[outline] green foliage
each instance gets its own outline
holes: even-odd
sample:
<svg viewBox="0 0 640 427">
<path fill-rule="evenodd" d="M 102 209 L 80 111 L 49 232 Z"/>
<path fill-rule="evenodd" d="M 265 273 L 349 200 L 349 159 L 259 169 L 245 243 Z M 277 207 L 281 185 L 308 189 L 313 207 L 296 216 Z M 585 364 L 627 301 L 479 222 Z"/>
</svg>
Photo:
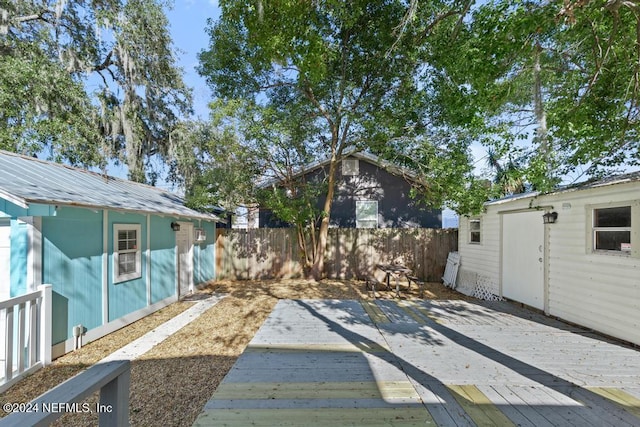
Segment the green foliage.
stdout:
<svg viewBox="0 0 640 427">
<path fill-rule="evenodd" d="M 561 1 L 509 1 L 497 0 L 478 4 L 463 25 L 440 26 L 434 36 L 440 41 L 428 59 L 432 72 L 425 77 L 433 94 L 432 114 L 453 128 L 462 128 L 471 133 L 503 159 L 518 158 L 522 161 L 504 179 L 508 187 L 520 178 L 538 191 L 553 190 L 561 175 L 585 168 L 590 175 L 628 165 L 638 165 L 640 158 L 638 139 L 638 97 L 640 88 L 639 11 L 638 6 L 631 2 Z"/>
<path fill-rule="evenodd" d="M 411 176 L 407 177 L 412 186 L 412 196 L 419 199 L 426 205 L 437 209 L 445 205 L 460 214 L 475 213 L 480 212 L 491 193 L 491 187 L 486 180 L 477 178 L 475 174 L 472 156 L 469 150 L 469 146 L 472 136 L 463 132 L 454 133 L 449 129 L 434 129 L 429 137 L 413 139 L 401 139 L 392 141 L 386 146 L 386 150 L 377 153 L 382 157 L 411 171 Z"/>
<path fill-rule="evenodd" d="M 558 36 L 558 47 L 568 58 L 563 74 L 563 84 L 559 86 L 557 96 L 549 107 L 552 130 L 567 154 L 569 167 L 587 164 L 593 173 L 627 164 L 640 165 L 640 147 L 638 143 L 640 119 L 640 35 L 640 11 L 637 4 L 631 2 L 613 1 L 604 3 L 593 2 L 573 3 L 560 14 L 565 29 Z"/>
<path fill-rule="evenodd" d="M 296 226 L 301 229 L 313 226 L 322 218 L 322 211 L 317 207 L 317 202 L 319 197 L 326 193 L 326 182 L 310 182 L 300 181 L 298 182 L 291 182 L 288 187 L 276 186 L 261 188 L 257 193 L 257 199 L 261 206 L 272 211 L 278 218 L 286 223 Z"/>
<path fill-rule="evenodd" d="M 98 2 L 83 0 L 69 2 L 53 0 L 16 0 L 0 8 L 0 147 L 28 154 L 48 152 L 52 158 L 82 165 L 104 165 L 110 158 L 126 162 L 133 180 L 146 181 L 145 166 L 152 155 L 166 156 L 170 149 L 169 135 L 182 116 L 190 112 L 190 92 L 182 83 L 181 71 L 176 65 L 166 17 L 163 9 L 167 4 L 160 0 L 107 0 Z"/>
<path fill-rule="evenodd" d="M 326 189 L 326 205 L 322 208 L 320 230 L 311 229 L 310 241 L 317 238 L 318 246 L 312 257 L 318 262 L 322 261 L 323 243 L 327 233 L 337 165 L 347 148 L 381 148 L 394 138 L 414 137 L 425 131 L 425 96 L 417 77 L 421 65 L 420 54 L 426 47 L 420 38 L 422 27 L 408 28 L 400 39 L 396 29 L 407 11 L 402 1 L 324 0 L 319 2 L 226 0 L 219 3 L 223 12 L 219 21 L 209 23 L 210 47 L 200 54 L 200 72 L 207 80 L 219 102 L 237 104 L 236 125 L 246 145 L 261 155 L 261 170 L 267 177 L 286 182 L 285 187 L 296 182 L 292 179 L 300 168 L 311 160 L 329 160 Z M 285 199 L 273 196 L 273 203 L 282 215 L 291 219 L 291 209 L 284 209 Z M 434 2 L 429 9 L 438 14 L 447 3 Z M 308 187 L 300 187 L 296 194 L 308 191 Z"/>
<path fill-rule="evenodd" d="M 67 159 L 75 164 L 92 165 L 101 164 L 100 147 L 100 137 L 92 120 L 98 114 L 87 98 L 81 83 L 75 80 L 56 63 L 43 56 L 37 48 L 32 52 L 33 46 L 24 46 L 19 56 L 4 55 L 0 64 L 0 81 L 2 85 L 0 92 L 0 149 L 35 154 L 45 147 L 49 148 L 56 160 Z"/>
<path fill-rule="evenodd" d="M 240 144 L 233 130 L 217 125 L 217 121 L 201 122 L 182 122 L 172 133 L 172 151 L 168 154 L 172 159 L 170 166 L 170 179 L 186 188 L 186 205 L 197 210 L 210 210 L 213 205 L 232 211 L 239 205 L 251 202 L 254 198 L 254 181 L 258 173 L 255 153 Z"/>
</svg>

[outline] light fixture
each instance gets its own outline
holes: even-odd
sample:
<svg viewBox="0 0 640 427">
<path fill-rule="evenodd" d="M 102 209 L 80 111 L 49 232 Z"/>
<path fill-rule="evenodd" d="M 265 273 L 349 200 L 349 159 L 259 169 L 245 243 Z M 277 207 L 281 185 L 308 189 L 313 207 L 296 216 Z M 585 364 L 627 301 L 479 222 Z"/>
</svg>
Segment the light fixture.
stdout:
<svg viewBox="0 0 640 427">
<path fill-rule="evenodd" d="M 179 224 L 176 222 L 172 222 L 171 225 L 171 229 L 174 231 L 179 231 L 180 229 L 180 224 Z"/>
<path fill-rule="evenodd" d="M 552 224 L 556 222 L 558 215 L 558 213 L 554 211 L 555 212 L 548 212 L 543 215 L 543 220 L 544 224 Z"/>
</svg>

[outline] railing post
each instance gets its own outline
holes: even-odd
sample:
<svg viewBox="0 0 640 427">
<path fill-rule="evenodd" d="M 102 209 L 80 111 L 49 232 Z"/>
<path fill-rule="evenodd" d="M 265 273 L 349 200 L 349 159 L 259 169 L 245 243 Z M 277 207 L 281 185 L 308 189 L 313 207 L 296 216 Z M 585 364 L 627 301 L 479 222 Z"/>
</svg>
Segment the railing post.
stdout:
<svg viewBox="0 0 640 427">
<path fill-rule="evenodd" d="M 17 350 L 16 354 L 17 370 L 18 374 L 22 373 L 25 369 L 25 356 L 24 352 L 25 348 L 25 334 L 26 324 L 25 319 L 26 303 L 21 303 L 16 307 L 18 307 L 17 316 Z"/>
<path fill-rule="evenodd" d="M 14 329 L 14 311 L 12 306 L 5 309 L 5 372 L 4 376 L 6 382 L 13 378 L 13 349 L 14 335 L 13 337 Z"/>
<path fill-rule="evenodd" d="M 127 369 L 109 383 L 102 387 L 100 391 L 99 416 L 99 427 L 105 427 L 115 426 L 124 427 L 129 426 L 129 404 L 130 382 L 130 369 L 127 365 Z"/>
<path fill-rule="evenodd" d="M 42 295 L 40 311 L 40 359 L 44 367 L 51 363 L 52 331 L 52 285 L 49 284 L 39 285 L 38 288 Z"/>
</svg>

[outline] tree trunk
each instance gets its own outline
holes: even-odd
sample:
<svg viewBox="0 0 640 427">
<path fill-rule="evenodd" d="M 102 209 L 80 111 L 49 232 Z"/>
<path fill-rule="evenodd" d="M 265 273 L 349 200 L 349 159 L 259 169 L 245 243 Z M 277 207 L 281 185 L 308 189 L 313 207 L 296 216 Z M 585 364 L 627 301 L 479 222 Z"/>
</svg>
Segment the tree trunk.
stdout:
<svg viewBox="0 0 640 427">
<path fill-rule="evenodd" d="M 323 216 L 320 224 L 318 236 L 314 262 L 310 272 L 312 277 L 316 280 L 322 279 L 324 276 L 324 260 L 327 242 L 328 240 L 328 233 L 330 221 L 330 213 L 334 195 L 335 178 L 338 160 L 336 154 L 333 153 L 329 164 L 328 187 L 327 193 L 323 209 Z"/>
</svg>

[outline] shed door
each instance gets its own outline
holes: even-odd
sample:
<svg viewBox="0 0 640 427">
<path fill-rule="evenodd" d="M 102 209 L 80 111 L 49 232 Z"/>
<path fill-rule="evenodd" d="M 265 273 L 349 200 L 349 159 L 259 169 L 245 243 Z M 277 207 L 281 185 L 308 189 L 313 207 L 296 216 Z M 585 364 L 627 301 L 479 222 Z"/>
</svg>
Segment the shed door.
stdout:
<svg viewBox="0 0 640 427">
<path fill-rule="evenodd" d="M 193 225 L 190 223 L 180 223 L 180 230 L 176 232 L 177 262 L 177 272 L 179 297 L 185 296 L 193 291 Z"/>
<path fill-rule="evenodd" d="M 541 211 L 504 214 L 502 221 L 502 293 L 504 297 L 523 303 L 535 308 L 544 310 L 544 226 Z"/>
<path fill-rule="evenodd" d="M 0 300 L 10 299 L 10 232 L 11 228 L 8 220 L 0 219 Z"/>
</svg>

